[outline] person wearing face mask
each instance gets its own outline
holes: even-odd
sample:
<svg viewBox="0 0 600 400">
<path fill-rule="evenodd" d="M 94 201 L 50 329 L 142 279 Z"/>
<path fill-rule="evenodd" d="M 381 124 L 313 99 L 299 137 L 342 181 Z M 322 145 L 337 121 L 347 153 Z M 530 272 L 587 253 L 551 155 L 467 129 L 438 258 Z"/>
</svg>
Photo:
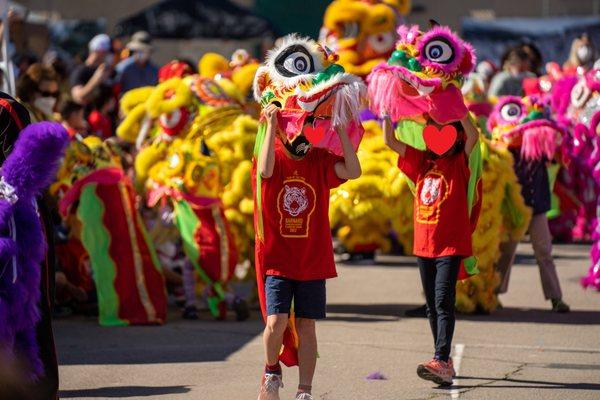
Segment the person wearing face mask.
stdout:
<svg viewBox="0 0 600 400">
<path fill-rule="evenodd" d="M 55 71 L 51 68 L 39 63 L 34 63 L 19 78 L 17 82 L 16 89 L 18 99 L 23 103 L 28 110 L 30 114 L 32 122 L 49 121 L 55 120 L 55 108 L 60 94 L 59 87 Z"/>
<path fill-rule="evenodd" d="M 112 45 L 110 37 L 105 34 L 99 34 L 92 39 L 88 44 L 89 54 L 85 63 L 75 68 L 71 75 L 71 96 L 76 102 L 88 107 L 98 91 L 102 87 L 107 87 L 112 88 L 112 84 L 113 64 L 114 56 L 112 52 Z"/>
<path fill-rule="evenodd" d="M 572 43 L 570 53 L 568 60 L 564 63 L 563 68 L 566 73 L 585 73 L 593 64 L 597 57 L 597 52 L 593 42 L 591 40 L 588 35 L 584 33 L 579 37 L 575 38 Z"/>
<path fill-rule="evenodd" d="M 144 31 L 139 31 L 134 34 L 126 47 L 132 55 L 116 65 L 117 79 L 121 86 L 121 94 L 139 87 L 148 86 L 155 86 L 158 82 L 158 68 L 151 60 L 151 56 L 153 51 L 152 40 L 149 34 Z"/>
</svg>

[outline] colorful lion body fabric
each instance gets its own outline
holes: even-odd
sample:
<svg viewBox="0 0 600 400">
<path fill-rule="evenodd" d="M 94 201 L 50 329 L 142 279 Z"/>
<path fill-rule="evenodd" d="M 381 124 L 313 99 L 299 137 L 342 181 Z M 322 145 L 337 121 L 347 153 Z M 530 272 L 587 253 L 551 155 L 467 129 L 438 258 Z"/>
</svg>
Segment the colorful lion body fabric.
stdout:
<svg viewBox="0 0 600 400">
<path fill-rule="evenodd" d="M 339 55 L 339 63 L 350 73 L 363 77 L 369 74 L 374 67 L 388 58 L 394 49 L 394 45 L 397 38 L 395 29 L 402 21 L 402 16 L 409 13 L 411 6 L 411 0 L 375 0 L 371 1 L 353 0 L 335 0 L 327 8 L 324 17 L 319 39 L 321 43 L 330 48 Z"/>
<path fill-rule="evenodd" d="M 135 159 L 136 178 L 146 197 L 149 206 L 168 206 L 174 209 L 175 224 L 183 241 L 185 253 L 208 288 L 209 295 L 208 300 L 210 311 L 216 318 L 225 318 L 225 286 L 232 276 L 238 261 L 237 243 L 244 243 L 247 257 L 252 244 L 248 241 L 247 228 L 252 223 L 246 217 L 236 218 L 235 238 L 226 215 L 238 217 L 243 195 L 249 198 L 250 184 L 250 170 L 240 164 L 243 159 L 250 160 L 256 125 L 251 118 L 245 115 L 240 100 L 233 98 L 214 79 L 194 74 L 171 63 L 166 66 L 165 80 L 152 90 L 145 101 L 140 101 L 137 106 L 143 110 L 133 116 L 140 122 L 128 124 L 139 131 L 132 134 L 122 131 L 121 136 L 137 143 L 142 148 Z M 230 187 L 231 179 L 236 176 L 235 196 L 230 196 L 227 211 L 221 200 L 224 186 Z M 241 189 L 240 181 L 248 186 Z M 248 138 L 243 134 L 252 131 Z M 245 210 L 253 207 L 245 205 Z M 175 71 L 173 75 L 166 72 Z"/>
<path fill-rule="evenodd" d="M 594 224 L 589 224 L 594 227 L 591 235 L 592 243 L 591 254 L 590 252 L 591 264 L 588 273 L 581 281 L 583 287 L 590 287 L 600 290 L 600 223 L 598 223 L 600 216 L 600 106 L 600 91 L 596 86 L 594 91 L 588 90 L 582 95 L 576 97 L 588 100 L 579 103 L 581 111 L 578 115 L 573 131 L 573 136 L 578 139 L 578 146 L 581 150 L 574 155 L 582 157 L 578 162 L 587 164 L 586 172 L 590 173 L 595 183 L 596 214 Z M 598 79 L 598 70 L 591 70 L 586 78 L 592 78 L 589 74 L 594 74 L 596 83 Z"/>
<path fill-rule="evenodd" d="M 469 44 L 463 41 L 448 28 L 432 23 L 432 28 L 424 33 L 416 26 L 399 26 L 398 31 L 399 38 L 395 50 L 387 62 L 377 66 L 367 79 L 371 110 L 377 115 L 388 114 L 396 125 L 396 136 L 402 141 L 415 148 L 422 150 L 428 149 L 441 155 L 451 148 L 458 138 L 456 128 L 451 124 L 464 118 L 468 113 L 460 89 L 465 75 L 472 71 L 475 63 L 474 51 Z M 469 162 L 470 176 L 468 188 L 469 211 L 471 218 L 471 230 L 475 229 L 481 203 L 481 150 L 476 145 L 470 156 Z M 475 257 L 471 257 L 464 262 L 461 278 L 477 273 Z M 410 187 L 414 187 L 414 183 L 409 182 Z"/>
<path fill-rule="evenodd" d="M 577 208 L 577 215 L 572 231 L 572 239 L 580 241 L 586 241 L 590 239 L 597 226 L 596 209 L 597 199 L 600 194 L 597 183 L 593 176 L 595 165 L 594 158 L 595 142 L 597 137 L 592 126 L 592 121 L 595 115 L 600 109 L 600 69 L 592 69 L 580 77 L 578 81 L 572 89 L 570 96 L 570 103 L 566 113 L 570 126 L 563 140 L 561 151 L 566 162 L 566 168 L 571 179 L 572 190 L 580 204 Z"/>
<path fill-rule="evenodd" d="M 303 133 L 313 146 L 324 148 L 339 155 L 343 155 L 340 140 L 333 126 L 339 126 L 346 130 L 355 150 L 359 145 L 364 131 L 360 122 L 360 109 L 365 100 L 366 88 L 360 77 L 346 73 L 343 67 L 335 63 L 338 57 L 328 49 L 309 39 L 301 38 L 295 35 L 289 35 L 284 38 L 279 46 L 270 51 L 264 64 L 258 69 L 254 82 L 254 97 L 264 107 L 270 104 L 275 104 L 280 108 L 278 115 L 278 128 L 290 140 Z M 265 317 L 264 270 L 261 257 L 264 240 L 262 225 L 262 207 L 261 178 L 256 167 L 256 160 L 261 151 L 266 131 L 266 122 L 260 121 L 254 152 L 252 181 L 254 193 L 254 217 L 256 250 L 255 257 L 258 291 L 261 308 Z M 293 316 L 284 336 L 284 344 L 280 358 L 288 366 L 297 365 L 297 343 Z"/>
<path fill-rule="evenodd" d="M 130 181 L 122 169 L 118 155 L 109 141 L 102 142 L 99 138 L 91 136 L 84 139 L 75 139 L 68 149 L 55 186 L 60 198 L 59 209 L 64 217 L 73 212 L 81 224 L 80 240 L 89 256 L 98 295 L 100 325 L 108 326 L 160 324 L 166 321 L 167 302 L 164 277 L 152 243 L 149 239 L 143 222 L 136 205 L 136 194 Z"/>
</svg>

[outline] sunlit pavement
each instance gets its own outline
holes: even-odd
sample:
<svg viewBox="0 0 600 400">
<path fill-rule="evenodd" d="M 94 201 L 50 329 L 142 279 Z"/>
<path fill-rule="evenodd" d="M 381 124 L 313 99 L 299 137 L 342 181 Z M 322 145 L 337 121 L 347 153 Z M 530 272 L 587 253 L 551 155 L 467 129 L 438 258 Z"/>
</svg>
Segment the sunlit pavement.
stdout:
<svg viewBox="0 0 600 400">
<path fill-rule="evenodd" d="M 454 358 L 459 370 L 455 386 L 442 390 L 416 376 L 416 365 L 432 356 L 432 341 L 426 319 L 404 318 L 403 311 L 421 304 L 422 298 L 418 273 L 411 257 L 381 257 L 377 266 L 339 266 L 339 278 L 328 282 L 328 319 L 318 324 L 320 355 L 314 387 L 315 398 L 330 400 L 365 399 L 388 400 L 413 399 L 600 399 L 600 293 L 582 289 L 577 281 L 588 269 L 588 246 L 564 245 L 554 247 L 565 300 L 573 307 L 570 314 L 553 314 L 543 297 L 538 270 L 528 244 L 521 244 L 509 292 L 501 298 L 504 308 L 488 316 L 461 316 L 456 328 Z M 70 318 L 57 321 L 55 327 L 61 367 L 61 399 L 179 399 L 234 400 L 255 399 L 263 363 L 261 334 L 262 322 L 257 312 L 248 322 L 214 322 L 205 312 L 200 321 L 183 321 L 174 310 L 167 325 L 158 327 L 100 328 L 94 319 Z M 283 399 L 293 399 L 297 382 L 297 369 L 284 369 Z M 386 380 L 367 381 L 365 376 L 379 371 Z"/>
</svg>

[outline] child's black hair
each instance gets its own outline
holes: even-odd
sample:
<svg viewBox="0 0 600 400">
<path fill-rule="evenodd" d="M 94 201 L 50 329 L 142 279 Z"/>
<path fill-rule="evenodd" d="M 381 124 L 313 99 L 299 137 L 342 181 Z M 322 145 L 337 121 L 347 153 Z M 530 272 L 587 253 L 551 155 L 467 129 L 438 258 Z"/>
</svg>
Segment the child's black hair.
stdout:
<svg viewBox="0 0 600 400">
<path fill-rule="evenodd" d="M 100 111 L 113 97 L 113 92 L 111 87 L 101 85 L 96 92 L 91 102 L 93 109 Z"/>
<path fill-rule="evenodd" d="M 75 102 L 71 100 L 67 100 L 61 105 L 59 110 L 61 117 L 62 120 L 65 121 L 72 115 L 75 113 L 82 111 L 84 108 L 82 105 Z"/>
</svg>

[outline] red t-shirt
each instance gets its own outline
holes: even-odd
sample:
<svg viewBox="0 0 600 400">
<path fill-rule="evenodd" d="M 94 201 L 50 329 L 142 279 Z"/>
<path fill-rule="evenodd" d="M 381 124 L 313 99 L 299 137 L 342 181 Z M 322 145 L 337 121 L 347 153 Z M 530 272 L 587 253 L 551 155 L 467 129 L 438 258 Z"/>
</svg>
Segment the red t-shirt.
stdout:
<svg viewBox="0 0 600 400">
<path fill-rule="evenodd" d="M 274 169 L 271 178 L 262 179 L 262 213 L 264 233 L 264 242 L 261 246 L 263 264 L 262 269 L 265 275 L 273 275 L 303 281 L 333 278 L 337 276 L 334 260 L 328 213 L 330 190 L 345 182 L 336 176 L 334 165 L 343 159 L 322 148 L 313 148 L 301 159 L 292 159 L 280 143 L 276 140 Z"/>
<path fill-rule="evenodd" d="M 92 132 L 96 135 L 103 139 L 106 139 L 112 137 L 112 126 L 110 118 L 104 115 L 98 111 L 94 110 L 89 114 L 88 119 L 88 123 Z"/>
<path fill-rule="evenodd" d="M 425 152 L 407 146 L 405 156 L 398 159 L 398 166 L 403 173 L 415 183 L 415 194 L 413 218 L 414 224 L 414 240 L 413 253 L 417 256 L 431 258 L 455 255 L 467 257 L 472 255 L 471 228 L 468 210 L 468 183 L 470 174 L 466 157 L 463 152 L 434 160 L 428 160 L 425 156 Z"/>
</svg>

